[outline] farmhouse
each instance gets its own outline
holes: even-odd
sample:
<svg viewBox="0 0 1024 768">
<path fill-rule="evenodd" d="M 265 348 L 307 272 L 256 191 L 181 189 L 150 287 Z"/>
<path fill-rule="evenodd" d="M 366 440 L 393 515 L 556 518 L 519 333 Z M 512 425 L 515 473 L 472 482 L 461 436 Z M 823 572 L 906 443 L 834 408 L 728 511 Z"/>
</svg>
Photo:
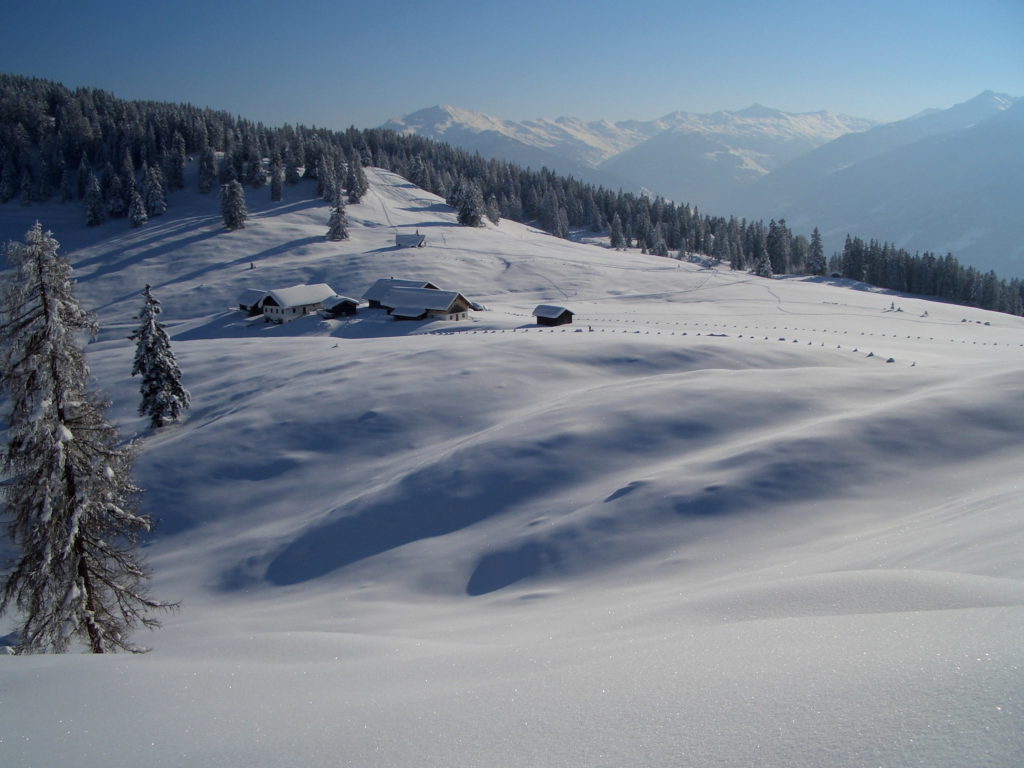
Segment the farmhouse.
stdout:
<svg viewBox="0 0 1024 768">
<path fill-rule="evenodd" d="M 417 229 L 416 234 L 402 234 L 396 233 L 395 244 L 398 247 L 424 247 L 426 238 L 425 235 L 420 234 Z"/>
<path fill-rule="evenodd" d="M 247 312 L 250 316 L 262 313 L 262 303 L 269 294 L 269 292 L 264 290 L 250 288 L 243 291 L 238 298 L 238 306 L 241 311 Z"/>
<path fill-rule="evenodd" d="M 368 308 L 382 308 L 381 299 L 389 293 L 392 288 L 401 287 L 437 290 L 437 286 L 429 281 L 391 278 L 383 278 L 377 280 L 362 296 L 368 303 Z"/>
<path fill-rule="evenodd" d="M 461 320 L 466 319 L 472 303 L 459 292 L 434 289 L 396 286 L 388 294 L 380 299 L 381 303 L 395 319 L 428 319 Z"/>
<path fill-rule="evenodd" d="M 561 306 L 551 305 L 539 305 L 531 312 L 537 319 L 537 324 L 545 326 L 555 326 L 565 324 L 571 324 L 574 313 L 570 310 Z"/>
<path fill-rule="evenodd" d="M 294 286 L 269 291 L 262 303 L 264 317 L 269 321 L 281 323 L 289 321 L 317 311 L 323 308 L 323 301 L 337 295 L 328 284 L 320 284 L 308 285 L 300 284 Z"/>
<path fill-rule="evenodd" d="M 322 302 L 324 314 L 329 317 L 350 316 L 356 315 L 359 301 L 355 299 L 336 295 L 326 299 Z"/>
</svg>

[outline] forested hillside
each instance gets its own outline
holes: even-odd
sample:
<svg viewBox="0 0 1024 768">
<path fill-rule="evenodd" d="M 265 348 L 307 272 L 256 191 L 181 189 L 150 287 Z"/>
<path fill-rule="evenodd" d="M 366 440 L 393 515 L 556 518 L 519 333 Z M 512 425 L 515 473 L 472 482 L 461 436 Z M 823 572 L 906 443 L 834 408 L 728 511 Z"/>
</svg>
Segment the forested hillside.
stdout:
<svg viewBox="0 0 1024 768">
<path fill-rule="evenodd" d="M 542 169 L 532 170 L 470 154 L 444 144 L 380 129 L 340 131 L 286 124 L 274 128 L 223 112 L 182 104 L 122 100 L 106 92 L 87 88 L 72 90 L 46 80 L 0 74 L 0 203 L 28 205 L 54 199 L 83 206 L 83 219 L 94 226 L 112 217 L 134 226 L 165 212 L 169 194 L 183 187 L 187 163 L 199 163 L 198 190 L 206 193 L 237 180 L 254 194 L 266 194 L 280 200 L 286 186 L 305 178 L 317 180 L 319 191 L 330 200 L 343 185 L 352 197 L 361 167 L 370 165 L 394 171 L 460 208 L 460 220 L 471 225 L 486 217 L 534 223 L 558 237 L 568 238 L 581 229 L 608 235 L 613 248 L 633 247 L 656 255 L 701 256 L 764 276 L 798 273 L 824 275 L 832 273 L 899 291 L 931 295 L 957 303 L 1020 315 L 1024 306 L 1024 280 L 1007 281 L 960 264 L 952 254 L 913 254 L 885 243 L 850 238 L 842 253 L 827 259 L 816 230 L 808 235 L 794 233 L 783 220 L 766 222 L 705 214 L 687 204 L 605 189 Z"/>
</svg>

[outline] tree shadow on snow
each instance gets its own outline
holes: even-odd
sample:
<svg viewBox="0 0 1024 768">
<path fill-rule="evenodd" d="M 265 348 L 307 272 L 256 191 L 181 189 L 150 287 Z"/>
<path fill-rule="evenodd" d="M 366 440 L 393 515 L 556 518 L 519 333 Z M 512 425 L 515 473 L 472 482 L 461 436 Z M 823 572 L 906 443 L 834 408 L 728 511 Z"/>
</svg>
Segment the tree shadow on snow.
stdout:
<svg viewBox="0 0 1024 768">
<path fill-rule="evenodd" d="M 500 514 L 511 507 L 540 496 L 566 482 L 580 470 L 559 454 L 556 446 L 541 444 L 502 445 L 469 448 L 464 455 L 455 454 L 441 466 L 432 465 L 407 476 L 396 486 L 374 499 L 335 511 L 330 519 L 314 527 L 286 546 L 270 561 L 265 573 L 265 580 L 276 586 L 292 585 L 320 577 L 356 562 L 410 543 L 451 533 Z M 225 575 L 225 586 L 237 580 L 238 568 Z M 481 453 L 490 453 L 489 460 L 476 462 Z M 462 466 L 479 467 L 469 474 Z"/>
</svg>

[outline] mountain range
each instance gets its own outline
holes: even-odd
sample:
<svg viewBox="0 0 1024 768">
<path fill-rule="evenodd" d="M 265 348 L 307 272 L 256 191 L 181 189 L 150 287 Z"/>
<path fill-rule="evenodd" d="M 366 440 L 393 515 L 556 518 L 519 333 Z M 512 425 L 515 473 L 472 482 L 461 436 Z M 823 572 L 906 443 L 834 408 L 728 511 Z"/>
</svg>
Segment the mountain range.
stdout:
<svg viewBox="0 0 1024 768">
<path fill-rule="evenodd" d="M 389 121 L 382 127 L 405 133 L 412 133 L 534 168 L 544 166 L 592 182 L 658 194 L 706 207 L 728 199 L 735 191 L 790 160 L 842 135 L 872 127 L 873 121 L 825 112 L 794 115 L 754 104 L 743 111 L 700 114 L 678 111 L 650 121 L 585 121 L 566 117 L 520 121 L 506 120 L 450 106 L 435 106 Z"/>
<path fill-rule="evenodd" d="M 829 112 L 794 114 L 756 105 L 738 111 L 701 114 L 674 112 L 652 121 L 586 122 L 572 118 L 511 121 L 449 106 L 431 107 L 388 121 L 384 127 L 438 140 L 492 157 L 534 167 L 544 166 L 607 187 L 646 192 L 695 205 L 709 213 L 761 218 L 782 218 L 799 231 L 820 227 L 828 251 L 840 249 L 846 234 L 888 241 L 912 251 L 952 252 L 964 263 L 1008 277 L 1024 275 L 1024 219 L 1016 214 L 1022 200 L 1015 181 L 1024 177 L 1024 105 L 1013 97 L 988 91 L 946 110 L 932 110 L 886 124 Z"/>
</svg>

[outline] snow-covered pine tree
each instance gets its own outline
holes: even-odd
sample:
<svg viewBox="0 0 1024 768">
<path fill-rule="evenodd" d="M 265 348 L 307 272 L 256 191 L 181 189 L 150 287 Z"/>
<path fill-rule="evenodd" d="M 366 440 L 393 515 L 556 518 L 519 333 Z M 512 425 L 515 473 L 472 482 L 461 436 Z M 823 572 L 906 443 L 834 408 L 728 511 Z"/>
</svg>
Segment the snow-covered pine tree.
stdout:
<svg viewBox="0 0 1024 768">
<path fill-rule="evenodd" d="M 198 191 L 205 194 L 211 190 L 217 177 L 217 167 L 215 155 L 213 150 L 209 148 L 204 150 L 200 158 L 198 177 Z"/>
<path fill-rule="evenodd" d="M 88 177 L 84 202 L 86 211 L 86 222 L 88 226 L 95 226 L 103 223 L 106 219 L 106 208 L 98 179 L 91 171 Z"/>
<path fill-rule="evenodd" d="M 345 185 L 348 195 L 348 202 L 354 204 L 358 204 L 369 188 L 369 183 L 358 157 L 352 155 L 347 162 L 347 171 Z"/>
<path fill-rule="evenodd" d="M 819 230 L 816 226 L 811 235 L 809 255 L 806 268 L 808 273 L 812 275 L 826 275 L 828 267 L 824 252 L 822 238 Z"/>
<path fill-rule="evenodd" d="M 146 167 L 143 173 L 143 197 L 147 215 L 151 217 L 159 216 L 166 212 L 167 206 L 164 186 L 163 175 L 158 165 L 154 164 Z"/>
<path fill-rule="evenodd" d="M 283 200 L 283 190 L 284 170 L 279 159 L 275 158 L 271 164 L 270 173 L 270 200 L 275 202 Z"/>
<path fill-rule="evenodd" d="M 149 416 L 152 428 L 160 428 L 170 421 L 175 421 L 190 404 L 190 395 L 181 384 L 181 373 L 170 347 L 169 338 L 162 324 L 157 320 L 162 307 L 148 285 L 144 289 L 145 302 L 139 317 L 140 325 L 130 338 L 138 342 L 131 376 L 142 375 L 140 390 L 142 399 L 139 408 L 139 416 Z"/>
<path fill-rule="evenodd" d="M 148 221 L 148 218 L 142 198 L 137 188 L 133 187 L 131 191 L 131 198 L 128 211 L 128 215 L 130 226 L 134 228 L 140 226 Z"/>
<path fill-rule="evenodd" d="M 617 211 L 613 218 L 610 229 L 610 244 L 613 249 L 618 250 L 624 248 L 626 244 L 624 235 L 622 221 Z"/>
<path fill-rule="evenodd" d="M 144 650 L 131 644 L 130 633 L 138 624 L 152 629 L 159 625 L 151 612 L 174 607 L 147 596 L 147 570 L 136 551 L 140 536 L 151 527 L 149 518 L 139 513 L 134 502 L 139 490 L 131 480 L 133 449 L 121 445 L 115 430 L 105 419 L 106 402 L 87 389 L 89 373 L 78 337 L 96 331 L 95 321 L 81 309 L 73 293 L 70 264 L 58 255 L 58 242 L 37 223 L 27 234 L 24 243 L 10 243 L 5 252 L 11 270 L 0 305 L 0 383 L 8 399 L 8 443 L 2 457 L 2 470 L 9 479 L 3 487 L 8 534 L 18 551 L 0 589 L 0 614 L 13 606 L 19 612 L 18 647 L 21 652 L 64 652 L 78 639 L 94 653 Z"/>
<path fill-rule="evenodd" d="M 185 140 L 179 132 L 175 131 L 172 138 L 170 147 L 166 152 L 163 159 L 164 173 L 167 191 L 176 191 L 184 188 L 184 171 L 187 164 L 187 156 Z"/>
<path fill-rule="evenodd" d="M 88 185 L 88 178 L 91 173 L 87 155 L 84 151 L 81 157 L 76 176 L 76 196 L 80 199 L 84 199 Z"/>
<path fill-rule="evenodd" d="M 248 215 L 246 206 L 244 189 L 239 181 L 235 180 L 221 187 L 221 207 L 224 224 L 227 229 L 232 230 L 244 228 Z"/>
<path fill-rule="evenodd" d="M 771 261 L 767 250 L 762 250 L 755 261 L 753 273 L 758 276 L 770 278 L 774 275 L 772 268 Z"/>
<path fill-rule="evenodd" d="M 498 225 L 500 221 L 501 215 L 500 207 L 496 196 L 492 193 L 488 198 L 486 204 L 486 216 L 493 224 Z"/>
<path fill-rule="evenodd" d="M 108 193 L 107 208 L 109 215 L 114 218 L 124 217 L 128 211 L 128 204 L 125 200 L 125 195 L 123 183 L 119 175 L 113 175 Z"/>
<path fill-rule="evenodd" d="M 341 241 L 349 238 L 349 234 L 347 228 L 347 220 L 344 201 L 339 189 L 332 207 L 326 237 L 327 241 Z"/>
<path fill-rule="evenodd" d="M 483 225 L 483 218 L 485 214 L 485 207 L 481 190 L 475 181 L 468 179 L 462 179 L 454 195 L 457 202 L 458 213 L 457 218 L 459 223 L 465 226 L 479 227 Z"/>
</svg>

